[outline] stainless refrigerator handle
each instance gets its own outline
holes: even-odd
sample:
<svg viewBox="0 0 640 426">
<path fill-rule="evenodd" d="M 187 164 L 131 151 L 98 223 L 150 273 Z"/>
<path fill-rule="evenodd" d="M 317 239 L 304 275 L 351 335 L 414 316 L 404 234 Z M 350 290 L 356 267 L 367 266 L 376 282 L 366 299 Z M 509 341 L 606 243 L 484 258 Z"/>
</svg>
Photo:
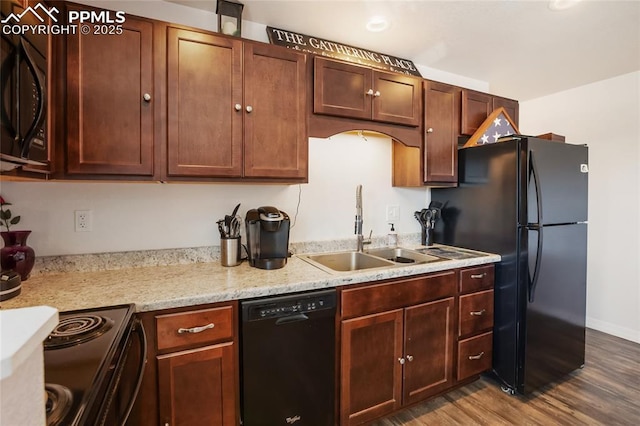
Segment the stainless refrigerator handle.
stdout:
<svg viewBox="0 0 640 426">
<path fill-rule="evenodd" d="M 529 150 L 530 166 L 530 174 L 533 179 L 536 193 L 537 223 L 531 223 L 526 227 L 530 230 L 538 232 L 537 246 L 536 251 L 536 259 L 534 269 L 533 277 L 529 278 L 529 292 L 528 297 L 529 303 L 533 303 L 535 296 L 535 290 L 538 282 L 541 259 L 542 252 L 543 238 L 542 211 L 542 201 L 537 169 L 534 157 L 533 151 Z"/>
</svg>

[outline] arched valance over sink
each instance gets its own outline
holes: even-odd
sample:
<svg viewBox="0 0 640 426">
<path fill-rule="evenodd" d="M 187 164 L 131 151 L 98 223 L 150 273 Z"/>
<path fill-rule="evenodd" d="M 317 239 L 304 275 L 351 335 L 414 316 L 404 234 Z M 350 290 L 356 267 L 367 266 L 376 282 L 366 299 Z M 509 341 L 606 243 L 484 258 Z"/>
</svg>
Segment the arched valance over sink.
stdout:
<svg viewBox="0 0 640 426">
<path fill-rule="evenodd" d="M 422 125 L 415 127 L 397 126 L 388 124 L 334 117 L 315 114 L 311 114 L 309 122 L 308 133 L 309 137 L 326 138 L 341 133 L 357 131 L 369 131 L 381 133 L 409 147 L 421 148 L 423 139 L 422 134 L 423 129 Z"/>
</svg>

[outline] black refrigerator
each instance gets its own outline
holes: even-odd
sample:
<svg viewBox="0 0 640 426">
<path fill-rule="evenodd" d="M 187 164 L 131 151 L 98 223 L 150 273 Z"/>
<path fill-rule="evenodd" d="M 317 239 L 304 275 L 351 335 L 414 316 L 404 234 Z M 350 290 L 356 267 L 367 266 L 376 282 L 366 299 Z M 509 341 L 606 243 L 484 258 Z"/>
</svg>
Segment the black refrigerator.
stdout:
<svg viewBox="0 0 640 426">
<path fill-rule="evenodd" d="M 442 219 L 435 228 L 435 242 L 500 254 L 502 258 L 495 271 L 495 311 L 493 341 L 493 374 L 502 384 L 505 392 L 527 394 L 562 378 L 576 369 L 584 366 L 585 343 L 587 227 L 588 146 L 568 144 L 528 137 L 514 137 L 508 141 L 459 149 L 459 184 L 458 188 L 432 189 L 430 198 L 443 203 Z"/>
</svg>

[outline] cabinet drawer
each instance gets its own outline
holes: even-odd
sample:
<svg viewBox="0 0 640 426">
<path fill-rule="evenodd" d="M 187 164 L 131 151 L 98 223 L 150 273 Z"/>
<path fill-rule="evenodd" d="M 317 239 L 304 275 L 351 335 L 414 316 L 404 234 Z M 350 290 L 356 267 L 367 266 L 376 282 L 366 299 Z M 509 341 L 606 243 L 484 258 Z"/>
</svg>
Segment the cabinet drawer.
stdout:
<svg viewBox="0 0 640 426">
<path fill-rule="evenodd" d="M 487 290 L 480 292 L 461 296 L 459 306 L 459 327 L 458 336 L 464 336 L 489 329 L 493 326 L 494 310 L 494 290 Z"/>
<path fill-rule="evenodd" d="M 157 338 L 158 351 L 189 346 L 214 343 L 233 338 L 233 306 L 176 313 L 156 316 Z"/>
<path fill-rule="evenodd" d="M 455 295 L 456 271 L 446 271 L 440 273 L 418 278 L 374 285 L 352 289 L 342 290 L 342 318 L 345 319 L 395 309 L 448 297 Z"/>
<path fill-rule="evenodd" d="M 460 341 L 458 347 L 457 380 L 463 380 L 483 372 L 490 369 L 492 365 L 492 331 L 484 334 Z"/>
<path fill-rule="evenodd" d="M 460 294 L 468 293 L 492 288 L 494 284 L 494 266 L 491 265 L 474 268 L 465 269 L 460 272 Z"/>
</svg>

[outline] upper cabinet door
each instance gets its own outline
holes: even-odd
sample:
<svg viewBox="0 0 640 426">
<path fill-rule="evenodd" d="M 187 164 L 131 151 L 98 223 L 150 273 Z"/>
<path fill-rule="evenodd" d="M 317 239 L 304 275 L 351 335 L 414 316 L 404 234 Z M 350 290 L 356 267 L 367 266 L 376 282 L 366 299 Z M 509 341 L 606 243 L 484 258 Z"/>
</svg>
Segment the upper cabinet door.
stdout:
<svg viewBox="0 0 640 426">
<path fill-rule="evenodd" d="M 242 87 L 242 44 L 240 40 L 200 32 L 168 27 L 167 32 L 167 171 L 169 176 L 214 177 L 240 177 L 242 173 L 242 134 L 243 112 Z"/>
<path fill-rule="evenodd" d="M 373 71 L 373 77 L 374 83 L 372 99 L 372 119 L 374 120 L 416 127 L 420 125 L 422 118 L 422 79 L 402 74 Z"/>
<path fill-rule="evenodd" d="M 306 96 L 307 83 L 306 64 L 306 55 L 290 50 L 264 44 L 244 42 L 244 176 L 258 178 L 306 179 L 308 168 L 308 150 Z"/>
<path fill-rule="evenodd" d="M 152 50 L 152 22 L 127 15 L 121 35 L 68 35 L 67 41 L 67 173 L 72 174 L 91 174 L 152 176 L 154 172 L 154 110 L 156 102 L 154 96 Z M 70 10 L 77 7 L 69 5 Z"/>
<path fill-rule="evenodd" d="M 491 95 L 466 89 L 462 89 L 462 96 L 461 134 L 468 135 L 472 135 L 496 108 L 503 107 L 516 126 L 518 126 L 519 116 L 519 106 L 518 101 Z"/>
<path fill-rule="evenodd" d="M 507 113 L 517 128 L 519 125 L 519 105 L 518 101 L 501 97 L 495 96 L 493 98 L 493 108 L 494 110 L 501 107 L 504 108 Z"/>
<path fill-rule="evenodd" d="M 467 135 L 472 135 L 482 124 L 491 113 L 493 111 L 492 102 L 492 95 L 465 89 L 462 89 L 462 105 L 461 128 L 461 133 Z"/>
<path fill-rule="evenodd" d="M 316 57 L 314 64 L 314 113 L 369 120 L 418 127 L 422 119 L 422 82 L 420 78 L 395 73 L 376 71 L 369 68 L 324 58 Z"/>
<path fill-rule="evenodd" d="M 430 81 L 425 81 L 425 120 L 424 179 L 425 183 L 457 182 L 457 141 L 459 133 L 460 107 L 460 88 L 446 84 Z"/>
<path fill-rule="evenodd" d="M 372 73 L 370 69 L 361 66 L 353 65 L 324 58 L 316 57 L 314 65 L 314 113 L 332 115 L 352 118 L 371 119 L 373 88 Z"/>
</svg>

